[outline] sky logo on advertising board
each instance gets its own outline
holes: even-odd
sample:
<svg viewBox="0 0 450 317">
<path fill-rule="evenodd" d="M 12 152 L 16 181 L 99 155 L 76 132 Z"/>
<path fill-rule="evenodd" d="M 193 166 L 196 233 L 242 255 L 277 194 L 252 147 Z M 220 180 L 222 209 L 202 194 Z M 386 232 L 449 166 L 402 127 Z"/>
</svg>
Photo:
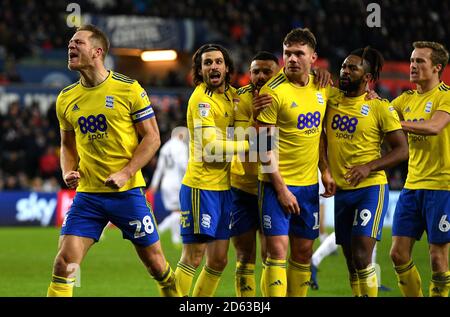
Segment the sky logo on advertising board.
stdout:
<svg viewBox="0 0 450 317">
<path fill-rule="evenodd" d="M 16 212 L 17 210 L 16 218 L 19 222 L 36 221 L 40 221 L 41 225 L 44 226 L 50 225 L 49 224 L 56 207 L 57 200 L 53 198 L 49 199 L 43 198 L 38 198 L 38 194 L 33 192 L 26 198 L 19 199 L 16 204 Z"/>
</svg>

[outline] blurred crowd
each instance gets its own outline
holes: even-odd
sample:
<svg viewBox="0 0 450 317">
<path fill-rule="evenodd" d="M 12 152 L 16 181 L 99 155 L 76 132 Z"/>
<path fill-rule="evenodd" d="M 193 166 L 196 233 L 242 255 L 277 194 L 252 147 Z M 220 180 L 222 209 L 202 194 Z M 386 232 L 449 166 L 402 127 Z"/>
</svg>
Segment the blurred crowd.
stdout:
<svg viewBox="0 0 450 317">
<path fill-rule="evenodd" d="M 0 190 L 14 190 L 31 189 L 37 191 L 54 191 L 60 188 L 61 174 L 59 164 L 59 128 L 54 107 L 50 108 L 47 113 L 42 114 L 37 104 L 33 104 L 29 107 L 22 107 L 17 101 L 10 104 L 6 115 L 0 116 L 0 146 L 1 150 L 0 159 Z"/>
<path fill-rule="evenodd" d="M 22 81 L 16 70 L 16 64 L 28 57 L 65 48 L 73 30 L 60 25 L 66 25 L 67 5 L 72 2 L 79 4 L 83 13 L 116 15 L 121 14 L 178 18 L 190 18 L 207 22 L 211 29 L 222 35 L 235 60 L 237 73 L 233 83 L 238 87 L 248 82 L 248 62 L 257 50 L 266 50 L 281 54 L 281 40 L 290 29 L 297 27 L 309 27 L 316 35 L 318 42 L 317 53 L 329 61 L 331 71 L 336 72 L 342 60 L 350 50 L 369 44 L 382 52 L 386 60 L 408 61 L 411 50 L 411 42 L 422 39 L 439 41 L 447 46 L 450 32 L 450 2 L 437 0 L 411 0 L 407 2 L 400 0 L 381 0 L 381 28 L 371 28 L 366 25 L 367 5 L 373 0 L 292 0 L 274 1 L 252 0 L 196 0 L 174 1 L 152 0 L 90 0 L 68 1 L 1 0 L 0 5 L 0 85 Z M 59 129 L 53 106 L 47 113 L 41 113 L 37 104 L 26 107 L 17 103 L 11 103 L 5 115 L 0 115 L 0 190 L 29 189 L 44 191 L 52 191 L 63 186 L 59 164 Z M 171 129 L 183 123 L 186 103 L 182 96 L 177 105 L 155 106 L 163 142 L 168 139 Z M 189 81 L 187 76 L 172 71 L 165 80 L 152 82 L 150 86 L 188 87 Z M 402 189 L 406 173 L 406 163 L 389 172 L 391 189 Z M 156 162 L 155 158 L 144 170 L 145 180 L 150 181 Z M 387 97 L 385 93 L 379 91 L 380 95 Z"/>
<path fill-rule="evenodd" d="M 330 62 L 332 70 L 336 70 L 342 60 L 350 50 L 370 44 L 382 52 L 386 60 L 397 61 L 409 60 L 412 42 L 421 39 L 434 40 L 448 45 L 450 30 L 450 2 L 437 0 L 411 0 L 407 2 L 400 0 L 387 0 L 379 1 L 381 8 L 381 28 L 367 26 L 366 21 L 368 14 L 367 5 L 376 1 L 370 0 L 292 0 L 274 1 L 252 0 L 194 0 L 176 1 L 154 0 L 89 0 L 67 1 L 1 0 L 0 5 L 0 55 L 6 56 L 2 77 L 13 81 L 18 79 L 14 69 L 14 62 L 24 57 L 43 51 L 66 47 L 67 40 L 72 34 L 72 29 L 60 25 L 66 25 L 67 9 L 68 3 L 78 3 L 83 13 L 119 15 L 117 14 L 140 15 L 173 18 L 190 18 L 207 22 L 213 30 L 223 35 L 225 43 L 229 43 L 230 49 L 237 64 L 238 73 L 245 74 L 248 68 L 247 63 L 257 50 L 267 50 L 276 53 L 281 52 L 281 40 L 288 31 L 296 27 L 309 27 L 317 36 L 319 56 L 326 57 Z M 176 80 L 175 84 L 187 84 Z"/>
</svg>

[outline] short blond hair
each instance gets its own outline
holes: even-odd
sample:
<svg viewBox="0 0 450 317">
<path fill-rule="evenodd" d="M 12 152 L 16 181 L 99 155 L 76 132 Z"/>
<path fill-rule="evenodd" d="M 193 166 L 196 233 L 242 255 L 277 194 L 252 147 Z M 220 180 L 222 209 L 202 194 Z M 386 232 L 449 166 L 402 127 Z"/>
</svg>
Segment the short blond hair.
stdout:
<svg viewBox="0 0 450 317">
<path fill-rule="evenodd" d="M 104 32 L 96 26 L 91 24 L 87 24 L 81 26 L 76 29 L 77 33 L 79 31 L 88 31 L 92 33 L 90 37 L 91 38 L 99 42 L 101 47 L 103 51 L 102 59 L 104 60 L 105 59 L 110 47 L 110 42 L 108 38 Z"/>
<path fill-rule="evenodd" d="M 441 76 L 448 62 L 449 58 L 449 53 L 447 49 L 441 44 L 437 42 L 425 41 L 417 41 L 413 43 L 413 47 L 416 48 L 430 48 L 432 51 L 431 56 L 431 60 L 434 66 L 435 65 L 441 64 L 442 68 L 439 72 L 439 77 Z"/>
</svg>

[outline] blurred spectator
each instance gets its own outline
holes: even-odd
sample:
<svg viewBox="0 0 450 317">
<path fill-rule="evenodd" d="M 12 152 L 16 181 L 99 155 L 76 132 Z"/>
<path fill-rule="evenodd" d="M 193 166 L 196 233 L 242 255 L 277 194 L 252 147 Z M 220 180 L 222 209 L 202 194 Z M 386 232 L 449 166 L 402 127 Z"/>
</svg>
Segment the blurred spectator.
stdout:
<svg viewBox="0 0 450 317">
<path fill-rule="evenodd" d="M 20 190 L 23 188 L 21 188 L 17 177 L 13 175 L 7 175 L 6 177 L 4 190 L 12 191 L 16 190 Z"/>
<path fill-rule="evenodd" d="M 185 86 L 185 82 L 183 80 L 180 76 L 180 72 L 176 72 L 178 71 L 171 70 L 168 74 L 166 79 L 165 86 L 170 87 L 176 87 Z"/>
<path fill-rule="evenodd" d="M 30 190 L 32 191 L 39 192 L 43 192 L 43 181 L 41 177 L 37 176 L 31 180 L 30 186 Z"/>
<path fill-rule="evenodd" d="M 58 176 L 60 171 L 59 166 L 59 158 L 53 145 L 48 145 L 45 152 L 40 158 L 39 161 L 39 169 L 41 176 L 45 179 Z"/>
<path fill-rule="evenodd" d="M 15 83 L 22 82 L 22 80 L 17 70 L 16 62 L 15 61 L 13 57 L 9 57 L 11 58 L 6 59 L 4 67 L 4 73 L 7 81 L 11 83 Z"/>
<path fill-rule="evenodd" d="M 53 176 L 45 180 L 44 181 L 42 187 L 42 191 L 47 192 L 57 192 L 61 187 L 58 180 L 55 176 Z"/>
<path fill-rule="evenodd" d="M 28 189 L 34 186 L 38 187 L 36 176 L 42 176 L 48 178 L 56 178 L 56 182 L 60 181 L 60 173 L 58 151 L 55 146 L 59 146 L 59 127 L 52 116 L 48 120 L 40 111 L 38 104 L 35 103 L 26 108 L 21 106 L 18 102 L 14 102 L 9 105 L 6 115 L 0 117 L 0 147 L 2 150 L 0 153 L 0 181 L 1 186 L 0 190 L 11 190 Z M 48 188 L 56 188 L 52 179 Z M 33 178 L 33 182 L 29 181 Z"/>
<path fill-rule="evenodd" d="M 23 151 L 8 151 L 3 153 L 4 155 L 3 164 L 3 169 L 9 173 L 15 175 L 25 170 L 26 162 L 23 154 Z"/>
<path fill-rule="evenodd" d="M 17 175 L 17 179 L 20 189 L 26 189 L 30 187 L 29 179 L 28 178 L 26 174 L 22 171 L 20 171 Z"/>
</svg>

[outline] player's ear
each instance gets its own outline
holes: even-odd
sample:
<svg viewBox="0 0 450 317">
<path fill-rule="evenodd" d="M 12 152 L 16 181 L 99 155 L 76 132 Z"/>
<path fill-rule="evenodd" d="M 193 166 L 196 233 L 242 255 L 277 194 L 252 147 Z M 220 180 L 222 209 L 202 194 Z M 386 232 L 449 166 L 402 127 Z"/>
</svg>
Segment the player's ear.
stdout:
<svg viewBox="0 0 450 317">
<path fill-rule="evenodd" d="M 102 57 L 103 55 L 103 48 L 99 47 L 98 49 L 97 47 L 97 53 L 99 57 Z"/>
<path fill-rule="evenodd" d="M 365 81 L 367 82 L 371 82 L 373 79 L 373 77 L 371 73 L 366 73 L 365 75 L 364 73 L 364 77 L 363 75 Z"/>
<path fill-rule="evenodd" d="M 311 57 L 311 62 L 312 64 L 315 63 L 318 57 L 317 53 L 315 52 L 314 51 Z"/>
<path fill-rule="evenodd" d="M 103 53 L 103 49 L 100 47 L 99 47 L 95 49 L 95 53 L 96 57 L 102 57 Z"/>
<path fill-rule="evenodd" d="M 433 72 L 435 73 L 439 73 L 442 69 L 442 64 L 435 64 L 437 65 L 433 65 Z"/>
</svg>

